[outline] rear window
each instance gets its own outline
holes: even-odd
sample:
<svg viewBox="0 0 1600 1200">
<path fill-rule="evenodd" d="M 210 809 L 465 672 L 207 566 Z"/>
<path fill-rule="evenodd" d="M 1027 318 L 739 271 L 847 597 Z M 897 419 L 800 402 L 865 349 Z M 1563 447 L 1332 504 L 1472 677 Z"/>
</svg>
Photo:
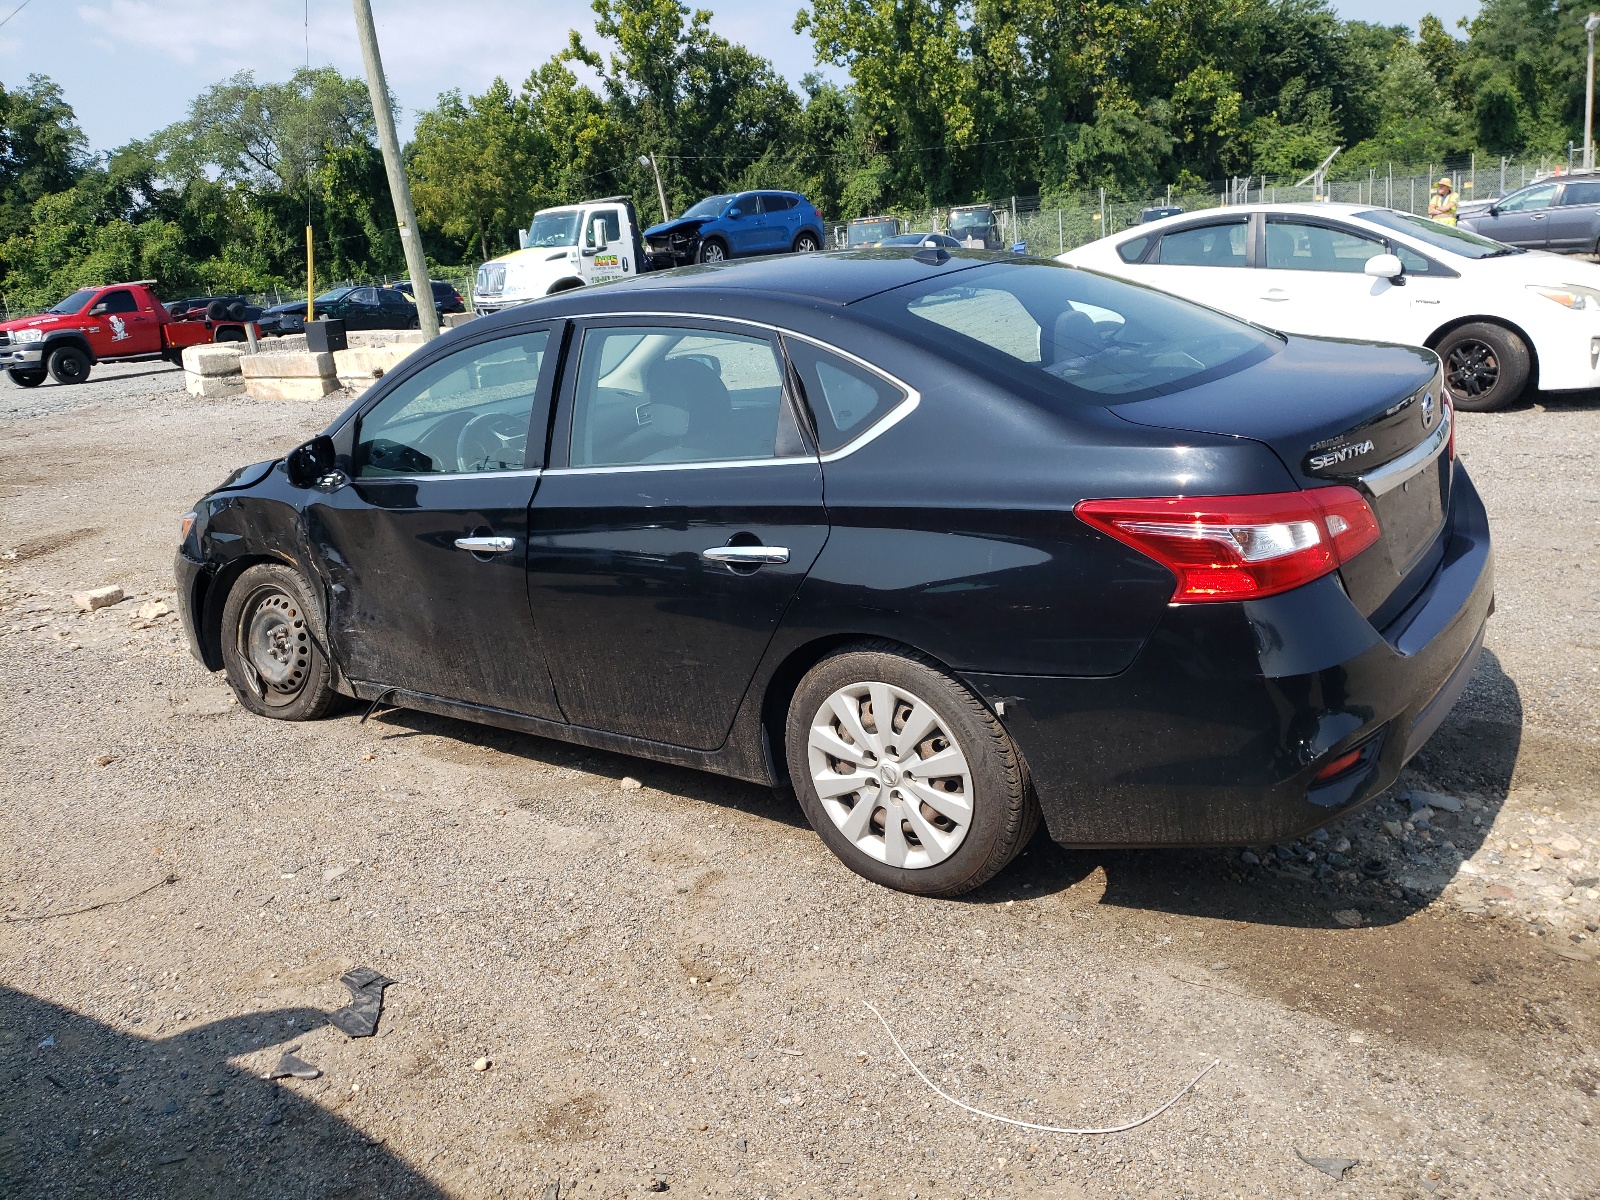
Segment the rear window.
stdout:
<svg viewBox="0 0 1600 1200">
<path fill-rule="evenodd" d="M 906 333 L 936 353 L 964 357 L 982 372 L 998 371 L 1080 402 L 1101 403 L 1175 392 L 1239 370 L 1273 353 L 1282 342 L 1276 336 L 1225 315 L 1153 290 L 1055 263 L 992 264 L 891 291 L 861 302 L 861 309 Z"/>
</svg>

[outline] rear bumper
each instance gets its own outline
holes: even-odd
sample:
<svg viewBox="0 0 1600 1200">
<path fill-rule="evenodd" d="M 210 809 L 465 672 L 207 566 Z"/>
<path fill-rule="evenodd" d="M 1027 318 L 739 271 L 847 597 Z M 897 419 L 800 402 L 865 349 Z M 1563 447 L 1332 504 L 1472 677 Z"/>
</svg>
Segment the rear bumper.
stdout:
<svg viewBox="0 0 1600 1200">
<path fill-rule="evenodd" d="M 1359 615 L 1334 575 L 1287 594 L 1249 603 L 1171 606 L 1138 657 L 1120 676 L 1101 678 L 963 675 L 993 705 L 1003 705 L 1002 720 L 1027 761 L 1051 836 L 1063 844 L 1082 846 L 1241 845 L 1293 839 L 1336 818 L 1385 789 L 1443 721 L 1471 678 L 1493 601 L 1493 563 L 1486 512 L 1464 469 L 1458 464 L 1443 564 L 1412 605 L 1381 634 Z M 1364 752 L 1358 767 L 1316 788 L 1315 776 L 1331 759 L 1359 746 Z"/>
</svg>

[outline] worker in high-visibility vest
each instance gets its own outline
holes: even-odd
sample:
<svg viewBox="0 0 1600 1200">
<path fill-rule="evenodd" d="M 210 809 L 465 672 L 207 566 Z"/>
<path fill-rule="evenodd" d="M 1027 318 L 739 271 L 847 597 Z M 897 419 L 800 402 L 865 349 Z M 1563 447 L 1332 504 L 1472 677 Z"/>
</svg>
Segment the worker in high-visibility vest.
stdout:
<svg viewBox="0 0 1600 1200">
<path fill-rule="evenodd" d="M 1427 216 L 1434 222 L 1453 227 L 1457 224 L 1457 198 L 1450 178 L 1446 177 L 1439 180 L 1434 192 L 1430 197 Z"/>
</svg>

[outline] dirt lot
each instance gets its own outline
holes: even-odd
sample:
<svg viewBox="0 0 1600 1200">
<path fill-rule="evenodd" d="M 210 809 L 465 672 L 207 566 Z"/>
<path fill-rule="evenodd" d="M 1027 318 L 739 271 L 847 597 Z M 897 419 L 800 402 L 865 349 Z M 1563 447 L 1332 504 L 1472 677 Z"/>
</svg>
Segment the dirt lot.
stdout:
<svg viewBox="0 0 1600 1200">
<path fill-rule="evenodd" d="M 743 1197 L 1600 1197 L 1600 963 L 1600 805 L 1600 624 L 1597 619 L 1600 405 L 1567 399 L 1463 420 L 1459 446 L 1487 499 L 1498 537 L 1499 607 L 1472 690 L 1390 798 L 1304 845 L 1205 853 L 1066 853 L 1042 839 L 992 885 L 956 903 L 914 899 L 868 886 L 827 856 L 790 801 L 744 784 L 401 711 L 290 726 L 249 717 L 188 654 L 168 614 L 177 515 L 235 465 L 281 452 L 321 426 L 345 400 L 299 405 L 187 400 L 175 371 L 150 365 L 98 370 L 95 383 L 0 393 L 0 1144 L 0 1194 L 23 1196 L 610 1196 L 646 1192 Z M 931 1080 L 976 1107 L 1056 1126 L 1121 1125 L 1161 1104 L 1214 1059 L 1221 1065 L 1156 1121 L 1112 1137 L 1040 1133 L 975 1118 L 934 1096 L 900 1060 L 865 1001 L 877 1006 Z M 324 1020 L 349 998 L 338 977 L 360 963 L 392 977 L 378 1037 L 352 1041 Z M 87 617 L 74 614 L 72 591 L 119 583 L 131 598 Z M 321 1077 L 268 1082 L 268 1070 L 293 1046 Z M 1341 1184 L 1297 1157 L 1357 1159 Z"/>
</svg>

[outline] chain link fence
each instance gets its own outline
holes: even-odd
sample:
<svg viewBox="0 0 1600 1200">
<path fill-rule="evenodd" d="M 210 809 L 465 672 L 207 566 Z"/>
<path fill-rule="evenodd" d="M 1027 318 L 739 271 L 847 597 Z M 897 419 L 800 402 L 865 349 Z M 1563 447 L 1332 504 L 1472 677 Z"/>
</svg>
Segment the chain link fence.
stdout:
<svg viewBox="0 0 1600 1200">
<path fill-rule="evenodd" d="M 1430 194 L 1440 178 L 1451 177 L 1459 202 L 1496 198 L 1545 176 L 1571 169 L 1567 158 L 1500 159 L 1490 162 L 1471 156 L 1439 162 L 1369 169 L 1363 176 L 1328 179 L 1320 190 L 1312 183 L 1291 179 L 1273 181 L 1261 176 L 1243 177 L 1192 189 L 1169 188 L 1160 193 L 1134 197 L 1109 195 L 1103 190 L 971 201 L 993 207 L 1003 247 L 1025 242 L 1028 253 L 1047 256 L 1061 253 L 1139 223 L 1147 210 L 1176 208 L 1189 213 L 1245 203 L 1310 203 L 1319 201 L 1380 206 L 1425 217 Z M 880 215 L 897 218 L 902 232 L 946 232 L 950 208 L 914 210 L 892 209 Z M 832 226 L 833 245 L 845 246 L 847 224 Z"/>
</svg>

